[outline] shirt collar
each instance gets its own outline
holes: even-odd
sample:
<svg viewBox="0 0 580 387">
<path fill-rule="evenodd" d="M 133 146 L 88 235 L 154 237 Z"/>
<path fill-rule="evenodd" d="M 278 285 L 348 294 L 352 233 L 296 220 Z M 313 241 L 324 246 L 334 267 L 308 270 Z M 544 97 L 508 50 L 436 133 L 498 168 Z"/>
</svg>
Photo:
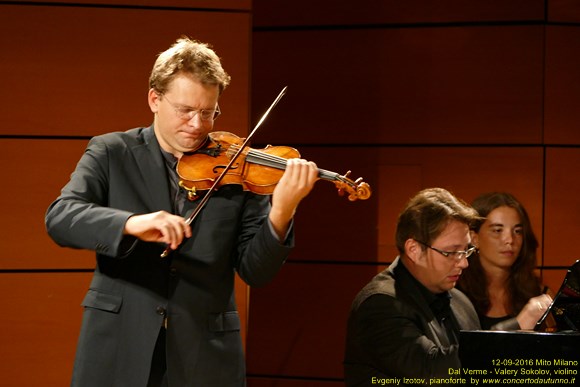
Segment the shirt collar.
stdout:
<svg viewBox="0 0 580 387">
<path fill-rule="evenodd" d="M 439 294 L 435 294 L 430 291 L 422 284 L 410 273 L 401 260 L 400 264 L 402 273 L 410 278 L 415 284 L 421 295 L 426 301 L 429 307 L 437 319 L 441 321 L 441 318 L 448 317 L 451 311 L 450 305 L 451 295 L 448 291 Z"/>
<path fill-rule="evenodd" d="M 160 147 L 161 152 L 163 156 L 164 160 L 169 167 L 173 170 L 175 171 L 178 160 L 173 154 L 164 150 Z"/>
</svg>

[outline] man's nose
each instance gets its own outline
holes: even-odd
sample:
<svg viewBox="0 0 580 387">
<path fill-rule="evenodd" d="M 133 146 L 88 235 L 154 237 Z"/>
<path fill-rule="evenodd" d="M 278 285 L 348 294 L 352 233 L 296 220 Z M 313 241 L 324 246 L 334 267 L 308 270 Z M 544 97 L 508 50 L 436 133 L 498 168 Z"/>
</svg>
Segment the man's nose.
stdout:
<svg viewBox="0 0 580 387">
<path fill-rule="evenodd" d="M 196 127 L 196 128 L 201 127 L 203 123 L 201 119 L 201 116 L 198 111 L 196 114 L 195 114 L 187 121 L 189 126 Z"/>
<path fill-rule="evenodd" d="M 457 262 L 457 266 L 462 269 L 462 270 L 467 268 L 469 265 L 468 258 L 463 258 Z"/>
</svg>

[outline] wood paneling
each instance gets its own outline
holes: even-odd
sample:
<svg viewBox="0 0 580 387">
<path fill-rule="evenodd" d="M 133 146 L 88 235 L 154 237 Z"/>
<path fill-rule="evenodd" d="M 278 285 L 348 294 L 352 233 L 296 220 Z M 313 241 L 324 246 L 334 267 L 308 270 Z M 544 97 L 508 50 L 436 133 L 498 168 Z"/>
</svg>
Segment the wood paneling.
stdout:
<svg viewBox="0 0 580 387">
<path fill-rule="evenodd" d="M 567 271 L 563 269 L 544 269 L 542 272 L 542 283 L 547 286 L 550 290 L 553 298 L 556 295 L 566 275 Z"/>
<path fill-rule="evenodd" d="M 350 261 L 359 258 L 376 257 L 376 219 L 379 194 L 376 190 L 377 176 L 376 170 L 377 160 L 377 153 L 363 149 L 351 149 L 343 147 L 306 147 L 299 149 L 303 158 L 317 162 L 317 167 L 343 174 L 351 170 L 351 179 L 355 180 L 360 177 L 369 184 L 373 192 L 368 200 L 349 201 L 347 196 L 340 196 L 334 184 L 323 180 L 317 182 L 311 194 L 301 202 L 295 217 L 296 245 L 289 259 L 295 260 Z"/>
<path fill-rule="evenodd" d="M 577 220 L 577 214 L 580 214 L 580 200 L 577 193 L 580 189 L 580 181 L 578 170 L 580 163 L 580 148 L 548 148 L 546 155 L 545 221 L 544 244 L 544 264 L 551 266 L 570 266 L 575 260 L 580 259 L 580 255 L 575 244 L 580 234 L 580 225 Z"/>
<path fill-rule="evenodd" d="M 80 305 L 92 274 L 41 271 L 45 269 L 93 268 L 93 253 L 60 248 L 47 238 L 43 222 L 47 205 L 58 195 L 91 135 L 149 125 L 153 119 L 146 103 L 147 81 L 155 56 L 182 34 L 213 44 L 233 82 L 220 101 L 223 112 L 215 128 L 245 135 L 284 86 L 289 90 L 255 137 L 254 144 L 293 145 L 322 168 L 363 178 L 374 191 L 368 201 L 347 202 L 329 182 L 319 182 L 310 196 L 301 204 L 296 217 L 297 246 L 279 276 L 264 289 L 252 289 L 250 314 L 247 310 L 248 289 L 237 279 L 237 300 L 243 321 L 249 320 L 247 352 L 250 387 L 341 386 L 344 337 L 349 305 L 362 286 L 394 257 L 393 236 L 396 216 L 408 198 L 424 187 L 443 186 L 468 202 L 483 191 L 502 190 L 514 193 L 528 209 L 535 231 L 542 242 L 544 265 L 559 267 L 542 271 L 544 281 L 556 292 L 568 266 L 578 258 L 572 244 L 580 231 L 573 218 L 579 211 L 577 168 L 580 162 L 580 136 L 574 107 L 580 103 L 578 32 L 575 25 L 548 25 L 543 21 L 574 23 L 580 21 L 578 4 L 571 0 L 409 1 L 316 2 L 205 0 L 78 1 L 48 2 L 42 1 L 0 4 L 2 73 L 7 74 L 0 95 L 1 135 L 21 138 L 0 138 L 3 186 L 0 269 L 42 269 L 38 274 L 6 271 L 0 274 L 0 292 L 9 312 L 0 324 L 7 337 L 0 349 L 4 382 L 15 385 L 61 386 L 68 384 L 80 321 Z M 251 36 L 252 17 L 257 31 Z"/>
<path fill-rule="evenodd" d="M 3 333 L 0 349 L 2 380 L 1 384 L 5 386 L 62 386 L 69 385 L 72 372 L 73 361 L 82 313 L 81 303 L 90 281 L 90 274 L 78 273 L 11 274 L 0 274 L 0 291 L 2 303 L 6 311 L 0 321 L 0 329 Z"/>
<path fill-rule="evenodd" d="M 506 191 L 515 195 L 525 206 L 529 214 L 536 235 L 541 239 L 543 222 L 542 194 L 543 172 L 543 151 L 541 147 L 517 148 L 489 147 L 397 147 L 382 149 L 380 155 L 380 164 L 384 172 L 393 174 L 378 177 L 386 181 L 380 185 L 388 187 L 385 191 L 377 193 L 380 202 L 379 207 L 386 214 L 378 225 L 379 239 L 387 244 L 379 247 L 381 252 L 387 251 L 387 255 L 378 256 L 380 261 L 391 261 L 396 253 L 394 238 L 396 226 L 396 216 L 403 208 L 407 200 L 416 194 L 419 190 L 430 187 L 444 187 L 460 198 L 469 203 L 480 194 L 491 191 Z M 399 178 L 406 184 L 389 184 L 390 181 L 397 182 Z M 538 258 L 541 263 L 541 250 Z"/>
<path fill-rule="evenodd" d="M 147 104 L 148 78 L 156 56 L 183 34 L 210 43 L 222 58 L 224 67 L 232 77 L 231 87 L 225 92 L 220 104 L 224 113 L 216 123 L 217 128 L 243 134 L 247 133 L 249 104 L 250 15 L 246 13 L 206 12 L 112 8 L 25 6 L 0 5 L 0 22 L 3 32 L 0 36 L 0 47 L 3 53 L 0 72 L 7 74 L 0 96 L 0 115 L 4 118 L 0 134 L 25 135 L 59 135 L 86 136 L 152 124 L 152 115 Z"/>
<path fill-rule="evenodd" d="M 264 289 L 253 289 L 252 294 L 247 351 L 248 374 L 265 375 L 280 375 L 311 378 L 342 378 L 342 365 L 347 318 L 352 301 L 358 292 L 376 273 L 376 267 L 371 265 L 366 266 L 301 264 L 287 263 L 275 280 Z"/>
<path fill-rule="evenodd" d="M 270 116 L 267 123 L 256 138 L 263 142 L 323 144 L 388 144 L 399 143 L 422 144 L 538 144 L 542 142 L 543 66 L 543 29 L 539 26 L 502 27 L 475 27 L 378 29 L 261 32 L 254 35 L 254 56 L 253 69 L 254 89 L 253 120 L 257 118 L 284 85 L 288 86 L 287 94 Z"/>
<path fill-rule="evenodd" d="M 90 268 L 94 268 L 94 253 L 66 248 L 60 248 L 47 235 L 44 223 L 45 212 L 52 201 L 60 194 L 60 190 L 67 182 L 86 146 L 88 140 L 66 140 L 0 139 L 0 179 L 5 182 L 2 191 L 3 200 L 2 205 L 3 220 L 0 224 L 0 232 L 2 243 L 2 249 L 0 255 L 0 269 Z"/>
<path fill-rule="evenodd" d="M 174 7 L 185 8 L 195 10 L 205 9 L 210 9 L 214 10 L 218 9 L 226 11 L 231 10 L 251 10 L 251 0 L 62 0 L 57 3 L 63 4 L 95 6 L 96 5 L 112 6 L 166 8 Z M 20 0 L 19 3 L 32 3 L 36 4 L 41 3 L 54 4 L 53 0 Z"/>
<path fill-rule="evenodd" d="M 479 194 L 490 191 L 507 191 L 517 196 L 525 205 L 530 215 L 536 235 L 541 238 L 542 222 L 543 149 L 539 147 L 506 148 L 502 147 L 388 147 L 382 148 L 306 147 L 302 153 L 305 158 L 315 157 L 319 166 L 330 165 L 343 172 L 347 165 L 353 172 L 353 177 L 363 176 L 365 181 L 369 183 L 373 192 L 371 198 L 365 201 L 348 202 L 345 198 L 337 196 L 334 187 L 323 181 L 318 182 L 313 192 L 301 204 L 296 216 L 297 246 L 291 255 L 290 260 L 366 262 L 390 262 L 397 254 L 393 238 L 397 216 L 408 200 L 421 189 L 438 186 L 448 189 L 468 203 Z M 337 158 L 337 155 L 348 155 L 348 158 Z"/>
<path fill-rule="evenodd" d="M 550 25 L 545 21 L 578 21 L 575 2 L 566 0 L 508 1 L 430 1 L 424 0 L 339 3 L 324 0 L 307 4 L 299 1 L 254 1 L 253 90 L 252 119 L 254 123 L 283 86 L 288 86 L 288 93 L 272 113 L 254 141 L 264 144 L 296 145 L 304 155 L 325 169 L 335 161 L 347 167 L 370 183 L 374 194 L 368 201 L 343 205 L 330 192 L 333 188 L 319 184 L 299 208 L 296 218 L 297 246 L 281 275 L 266 289 L 253 290 L 248 349 L 250 380 L 260 386 L 299 380 L 323 380 L 329 383 L 342 376 L 341 368 L 347 310 L 356 292 L 397 253 L 392 242 L 397 214 L 409 198 L 424 187 L 442 186 L 469 202 L 486 191 L 507 191 L 516 195 L 527 209 L 540 244 L 538 258 L 544 281 L 556 292 L 568 267 L 574 260 L 572 243 L 578 233 L 573 216 L 580 211 L 576 173 L 580 160 L 580 138 L 574 107 L 579 104 L 580 81 L 576 70 L 580 65 L 576 25 Z M 550 144 L 567 144 L 570 148 L 551 147 Z"/>
<path fill-rule="evenodd" d="M 545 126 L 544 143 L 549 144 L 580 144 L 580 123 L 578 119 L 578 107 L 580 103 L 580 55 L 580 26 L 546 26 L 546 33 L 545 107 Z"/>
<path fill-rule="evenodd" d="M 580 22 L 580 3 L 575 0 L 546 0 L 547 6 L 547 18 L 549 22 L 573 22 L 577 23 Z"/>
<path fill-rule="evenodd" d="M 451 147 L 432 148 L 428 147 L 410 148 L 385 149 L 381 153 L 381 163 L 384 172 L 393 174 L 379 177 L 387 181 L 381 185 L 388 186 L 394 175 L 401 178 L 406 184 L 391 184 L 385 191 L 380 193 L 380 208 L 386 213 L 379 225 L 379 261 L 391 261 L 397 253 L 393 238 L 396 227 L 396 217 L 409 199 L 422 189 L 430 187 L 444 187 L 468 203 L 481 193 L 492 191 L 508 191 L 520 199 L 527 208 L 537 235 L 541 237 L 542 225 L 542 202 L 543 154 L 541 148 L 523 148 L 513 149 L 472 147 L 474 148 Z M 513 163 L 512 159 L 517 159 L 519 163 Z"/>
<path fill-rule="evenodd" d="M 544 0 L 489 0 L 483 1 L 441 0 L 437 1 L 427 0 L 383 0 L 379 1 L 369 0 L 360 0 L 356 2 L 343 2 L 331 0 L 318 0 L 314 2 L 306 0 L 296 0 L 292 1 L 254 1 L 254 25 L 258 27 L 281 26 L 305 26 L 348 25 L 355 26 L 373 24 L 428 23 L 476 22 L 495 21 L 519 21 L 544 20 Z"/>
</svg>

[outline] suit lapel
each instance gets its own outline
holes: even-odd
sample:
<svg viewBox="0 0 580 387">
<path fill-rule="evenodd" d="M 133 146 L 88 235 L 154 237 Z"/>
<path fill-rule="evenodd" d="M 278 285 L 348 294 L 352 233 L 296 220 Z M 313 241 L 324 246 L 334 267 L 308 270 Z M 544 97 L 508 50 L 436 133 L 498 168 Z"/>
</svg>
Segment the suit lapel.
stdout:
<svg viewBox="0 0 580 387">
<path fill-rule="evenodd" d="M 172 211 L 172 205 L 168 183 L 168 179 L 165 164 L 152 126 L 142 131 L 143 142 L 132 149 L 145 187 L 148 192 L 150 199 L 152 211 L 164 210 L 171 213 Z"/>
<path fill-rule="evenodd" d="M 401 285 L 403 293 L 414 306 L 419 310 L 426 322 L 430 332 L 426 332 L 428 337 L 439 346 L 443 346 L 446 347 L 450 345 L 445 328 L 439 323 L 416 284 L 409 273 L 402 275 L 402 273 L 397 273 L 397 280 Z M 394 273 L 398 265 L 402 265 L 399 258 L 388 268 Z"/>
<path fill-rule="evenodd" d="M 459 296 L 453 297 L 457 292 L 456 288 L 451 291 L 452 296 L 451 301 L 451 308 L 456 319 L 460 329 L 470 329 L 471 324 L 471 320 L 467 312 L 467 307 L 459 298 Z"/>
</svg>

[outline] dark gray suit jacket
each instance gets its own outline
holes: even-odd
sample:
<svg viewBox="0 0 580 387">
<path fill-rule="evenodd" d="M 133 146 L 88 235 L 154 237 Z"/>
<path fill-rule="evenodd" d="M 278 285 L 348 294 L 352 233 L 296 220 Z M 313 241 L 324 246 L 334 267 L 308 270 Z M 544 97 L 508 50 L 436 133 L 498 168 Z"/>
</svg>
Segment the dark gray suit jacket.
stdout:
<svg viewBox="0 0 580 387">
<path fill-rule="evenodd" d="M 445 329 L 438 321 L 424 296 L 419 284 L 404 267 L 398 257 L 387 269 L 377 275 L 359 293 L 354 300 L 348 322 L 344 366 L 346 386 L 374 386 L 373 378 L 389 380 L 396 378 L 424 378 L 428 385 L 430 378 L 449 378 L 448 368 L 460 368 L 458 345 L 449 336 Z M 451 297 L 450 304 L 455 332 L 479 329 L 479 321 L 473 306 L 466 296 L 456 289 L 451 289 L 449 293 Z M 397 385 L 393 382 L 384 385 Z"/>
<path fill-rule="evenodd" d="M 152 127 L 97 136 L 90 141 L 70 180 L 45 215 L 48 234 L 60 245 L 74 248 L 95 250 L 97 263 L 91 285 L 83 301 L 84 313 L 75 362 L 72 385 L 81 387 L 146 386 L 154 347 L 165 315 L 168 319 L 167 338 L 167 366 L 170 386 L 243 386 L 245 382 L 245 367 L 240 332 L 240 323 L 234 297 L 234 276 L 236 270 L 250 286 L 261 286 L 270 281 L 280 269 L 293 244 L 293 232 L 284 245 L 277 241 L 266 221 L 270 206 L 269 197 L 245 192 L 237 185 L 225 186 L 215 192 L 192 225 L 193 236 L 167 258 L 159 258 L 165 246 L 140 241 L 123 235 L 124 224 L 130 215 L 172 210 L 168 179 L 162 155 Z M 195 203 L 187 203 L 184 212 L 191 211 Z"/>
</svg>

